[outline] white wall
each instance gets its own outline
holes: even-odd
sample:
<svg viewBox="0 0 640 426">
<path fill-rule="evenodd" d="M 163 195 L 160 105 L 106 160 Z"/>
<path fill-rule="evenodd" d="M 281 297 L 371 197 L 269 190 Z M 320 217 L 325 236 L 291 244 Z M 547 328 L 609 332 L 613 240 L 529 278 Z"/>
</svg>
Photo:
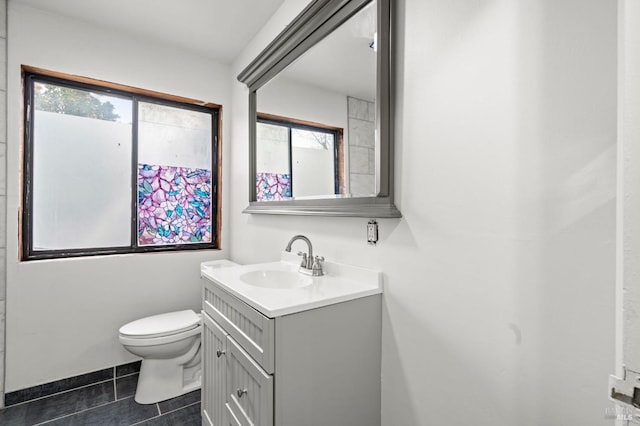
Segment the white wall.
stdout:
<svg viewBox="0 0 640 426">
<path fill-rule="evenodd" d="M 123 350 L 117 339 L 118 328 L 125 323 L 143 316 L 170 310 L 200 307 L 199 262 L 227 256 L 226 250 L 82 258 L 51 261 L 18 262 L 18 220 L 21 131 L 21 92 L 20 65 L 23 64 L 221 104 L 226 108 L 230 105 L 229 68 L 199 56 L 35 10 L 9 1 L 8 71 L 7 216 L 7 233 L 6 392 L 130 361 L 134 358 Z M 223 108 L 223 165 L 228 164 L 229 122 Z M 227 206 L 223 203 L 222 248 L 228 246 Z M 227 169 L 223 168 L 223 198 L 228 200 Z"/>
<path fill-rule="evenodd" d="M 257 103 L 257 111 L 296 119 L 309 121 L 345 129 L 345 140 L 348 126 L 347 115 L 347 95 L 330 91 L 320 87 L 307 84 L 291 79 L 277 78 L 258 90 Z M 309 102 L 310 98 L 314 102 Z"/>
<path fill-rule="evenodd" d="M 6 13 L 7 5 L 7 0 L 2 0 L 0 3 L 0 407 L 4 407 L 4 373 L 5 369 L 4 361 L 6 349 L 5 342 L 5 318 L 6 296 L 6 275 L 5 271 L 6 251 L 6 144 L 6 126 L 7 122 L 6 109 L 6 95 L 7 83 L 6 79 L 7 59 L 6 51 L 7 43 L 7 17 Z"/>
<path fill-rule="evenodd" d="M 383 331 L 382 418 L 386 426 L 443 425 L 506 426 L 607 425 L 607 378 L 614 368 L 616 62 L 616 3 L 597 0 L 489 0 L 485 1 L 397 0 L 397 20 L 396 187 L 402 220 L 380 220 L 380 243 L 374 248 L 365 242 L 366 219 L 259 216 L 238 214 L 247 204 L 247 125 L 246 88 L 232 80 L 232 180 L 237 191 L 230 193 L 232 258 L 241 262 L 272 261 L 294 233 L 310 236 L 315 252 L 335 260 L 382 269 L 385 274 Z M 234 76 L 301 10 L 306 0 L 288 0 L 234 64 Z"/>
<path fill-rule="evenodd" d="M 640 91 L 640 53 L 638 49 L 640 42 L 640 3 L 636 0 L 619 0 L 618 4 L 621 12 L 620 31 L 619 89 L 620 93 L 618 108 L 619 117 L 618 124 L 619 185 L 618 191 L 618 293 L 617 362 L 618 376 L 622 377 L 622 367 L 640 373 L 640 322 L 637 314 L 640 308 L 640 283 L 637 278 L 640 271 L 640 264 L 638 254 L 640 250 L 640 229 L 637 225 L 640 208 Z"/>
</svg>

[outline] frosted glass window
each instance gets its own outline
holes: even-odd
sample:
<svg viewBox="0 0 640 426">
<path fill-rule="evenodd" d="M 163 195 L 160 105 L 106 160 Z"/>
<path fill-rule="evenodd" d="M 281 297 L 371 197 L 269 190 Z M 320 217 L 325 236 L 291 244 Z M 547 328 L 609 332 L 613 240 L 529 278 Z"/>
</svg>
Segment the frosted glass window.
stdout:
<svg viewBox="0 0 640 426">
<path fill-rule="evenodd" d="M 281 174 L 289 173 L 289 142 L 288 127 L 282 125 L 258 122 L 257 125 L 256 168 L 257 172 Z"/>
<path fill-rule="evenodd" d="M 140 95 L 104 82 L 88 83 L 25 72 L 25 114 L 27 121 L 25 136 L 24 190 L 22 208 L 22 256 L 23 260 L 76 256 L 218 247 L 218 194 L 217 189 L 219 108 L 181 103 Z"/>
<path fill-rule="evenodd" d="M 33 249 L 41 250 L 75 249 L 97 247 L 116 247 L 130 244 L 131 186 L 132 124 L 125 119 L 131 116 L 132 101 L 97 95 L 88 91 L 71 89 L 50 84 L 38 84 L 35 89 L 35 103 L 33 139 Z"/>
<path fill-rule="evenodd" d="M 211 220 L 212 216 L 211 190 L 212 182 L 212 118 L 211 114 L 150 103 L 139 102 L 138 145 L 138 244 L 142 246 L 203 243 L 210 243 L 212 230 Z"/>
<path fill-rule="evenodd" d="M 207 113 L 145 102 L 139 102 L 138 119 L 138 163 L 177 166 L 198 169 L 211 169 L 212 161 L 212 115 Z"/>
<path fill-rule="evenodd" d="M 335 133 L 293 128 L 291 133 L 292 147 L 292 177 L 294 175 L 292 191 L 297 197 L 318 196 L 336 193 L 335 156 Z"/>
<path fill-rule="evenodd" d="M 257 122 L 256 165 L 256 201 L 273 201 L 286 200 L 291 198 L 292 194 L 290 167 L 289 132 L 289 128 L 283 125 Z"/>
</svg>

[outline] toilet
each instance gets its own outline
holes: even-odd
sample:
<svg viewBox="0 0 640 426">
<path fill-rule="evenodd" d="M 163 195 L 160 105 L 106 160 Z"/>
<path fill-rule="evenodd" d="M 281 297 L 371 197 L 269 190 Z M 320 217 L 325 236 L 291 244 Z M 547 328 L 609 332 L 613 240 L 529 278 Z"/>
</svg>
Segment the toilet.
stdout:
<svg viewBox="0 0 640 426">
<path fill-rule="evenodd" d="M 135 397 L 135 401 L 141 404 L 149 404 L 173 398 L 200 388 L 201 384 L 201 314 L 197 314 L 192 310 L 183 310 L 146 317 L 126 324 L 119 329 L 119 340 L 127 351 L 142 358 L 141 365 Z"/>
</svg>

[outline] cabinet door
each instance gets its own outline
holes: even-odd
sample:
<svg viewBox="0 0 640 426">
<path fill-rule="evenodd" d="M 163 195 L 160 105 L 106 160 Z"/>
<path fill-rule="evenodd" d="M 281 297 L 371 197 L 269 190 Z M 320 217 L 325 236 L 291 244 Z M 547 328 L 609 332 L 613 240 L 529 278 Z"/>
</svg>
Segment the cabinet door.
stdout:
<svg viewBox="0 0 640 426">
<path fill-rule="evenodd" d="M 203 322 L 202 346 L 203 354 L 202 397 L 202 416 L 204 425 L 221 426 L 225 425 L 226 413 L 225 405 L 226 397 L 226 393 L 225 389 L 226 381 L 226 369 L 225 360 L 227 348 L 227 333 L 214 322 L 204 311 L 202 316 Z"/>
<path fill-rule="evenodd" d="M 265 372 L 231 337 L 227 337 L 227 392 L 226 397 L 230 415 L 243 426 L 273 426 L 273 377 Z"/>
<path fill-rule="evenodd" d="M 227 413 L 228 423 L 229 424 L 225 426 L 244 426 L 236 416 L 232 409 L 230 408 L 229 404 L 225 404 L 226 411 Z"/>
</svg>

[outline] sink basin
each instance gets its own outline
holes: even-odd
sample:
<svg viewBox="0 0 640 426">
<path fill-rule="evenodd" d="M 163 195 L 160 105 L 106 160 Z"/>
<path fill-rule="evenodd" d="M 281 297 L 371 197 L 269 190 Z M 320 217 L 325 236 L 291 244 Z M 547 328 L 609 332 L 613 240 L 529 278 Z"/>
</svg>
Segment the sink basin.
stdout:
<svg viewBox="0 0 640 426">
<path fill-rule="evenodd" d="M 244 273 L 239 277 L 241 281 L 253 286 L 267 288 L 286 289 L 299 288 L 307 286 L 313 283 L 312 278 L 293 271 L 271 270 L 257 270 Z"/>
</svg>

